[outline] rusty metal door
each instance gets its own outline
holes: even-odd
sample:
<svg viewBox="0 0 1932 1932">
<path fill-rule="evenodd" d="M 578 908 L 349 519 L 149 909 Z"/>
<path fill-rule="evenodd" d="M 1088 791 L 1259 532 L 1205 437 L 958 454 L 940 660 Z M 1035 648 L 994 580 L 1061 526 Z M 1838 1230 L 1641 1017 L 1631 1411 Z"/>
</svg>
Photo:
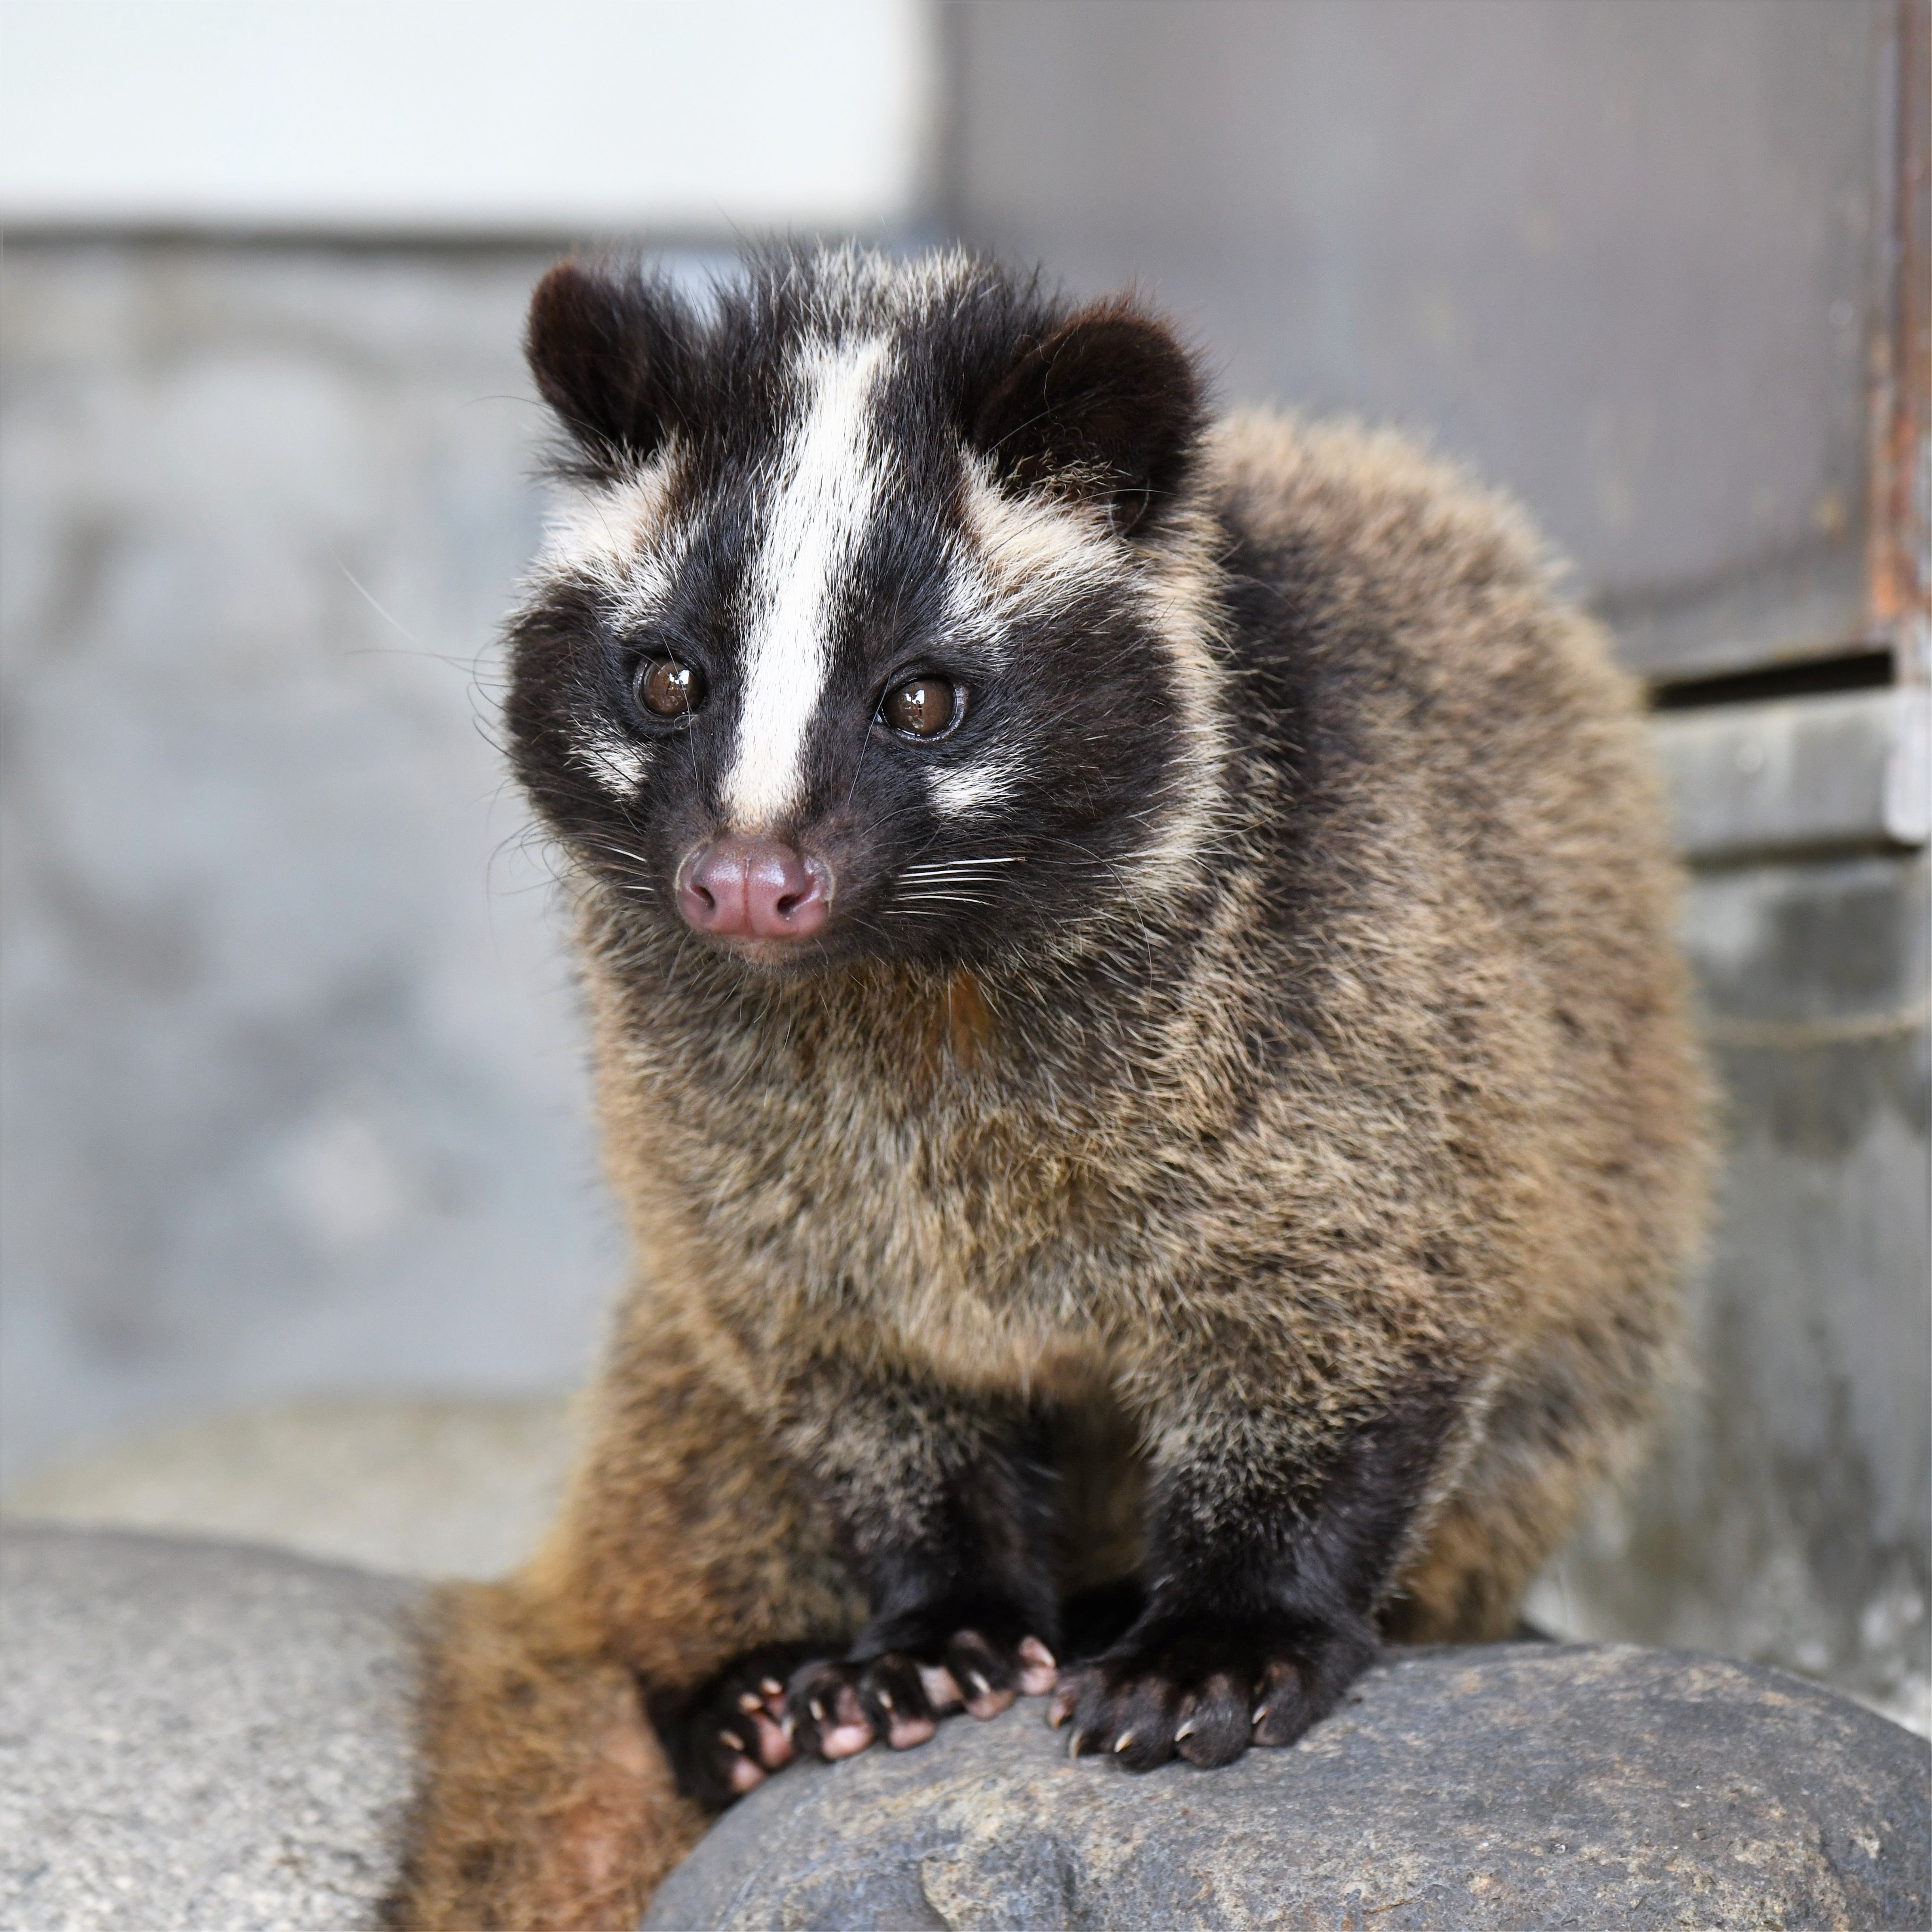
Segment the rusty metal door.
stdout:
<svg viewBox="0 0 1932 1932">
<path fill-rule="evenodd" d="M 940 171 L 945 225 L 969 241 L 1048 264 L 1093 291 L 1136 280 L 1214 350 L 1226 395 L 1396 419 L 1522 496 L 1650 688 L 1691 881 L 1684 927 L 1730 1099 L 1731 1154 L 1720 1231 L 1696 1298 L 1702 1376 L 1630 1498 L 1600 1511 L 1544 1581 L 1537 1609 L 1559 1628 L 1737 1651 L 1818 1674 L 1912 1722 L 1926 1723 L 1932 1340 L 1928 1332 L 1927 740 L 1928 479 L 1928 22 L 1926 0 L 1050 0 L 1022 7 L 962 0 L 943 9 L 948 122 Z"/>
</svg>

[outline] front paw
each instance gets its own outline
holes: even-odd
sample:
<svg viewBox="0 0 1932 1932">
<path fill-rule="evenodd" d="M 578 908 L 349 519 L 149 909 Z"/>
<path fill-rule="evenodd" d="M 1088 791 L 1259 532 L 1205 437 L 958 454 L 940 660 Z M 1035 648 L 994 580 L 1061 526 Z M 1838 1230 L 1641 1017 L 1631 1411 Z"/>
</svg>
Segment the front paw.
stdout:
<svg viewBox="0 0 1932 1932">
<path fill-rule="evenodd" d="M 906 1749 L 929 1739 L 941 1718 L 962 1709 L 988 1719 L 1010 1706 L 1016 1696 L 1042 1694 L 1053 1687 L 1058 1673 L 1054 1659 L 1043 1642 L 1030 1634 L 1001 1639 L 976 1628 L 953 1628 L 950 1618 L 898 1618 L 862 1638 L 847 1660 L 814 1661 L 797 1671 L 787 1689 L 786 1711 L 796 1748 L 831 1760 L 850 1756 L 881 1738 L 893 1749 Z"/>
<path fill-rule="evenodd" d="M 1102 1657 L 1062 1672 L 1047 1714 L 1055 1728 L 1071 1720 L 1070 1755 L 1109 1752 L 1130 1769 L 1149 1770 L 1178 1755 L 1199 1766 L 1229 1763 L 1250 1744 L 1289 1745 L 1328 1712 L 1375 1652 L 1372 1633 L 1278 1617 L 1232 1618 L 1210 1612 L 1149 1614 Z"/>
<path fill-rule="evenodd" d="M 767 1646 L 738 1659 L 706 1687 L 682 1720 L 675 1757 L 680 1780 L 688 1794 L 711 1810 L 722 1809 L 759 1784 L 796 1755 L 784 1710 L 785 1684 L 809 1646 L 784 1645 Z"/>
</svg>

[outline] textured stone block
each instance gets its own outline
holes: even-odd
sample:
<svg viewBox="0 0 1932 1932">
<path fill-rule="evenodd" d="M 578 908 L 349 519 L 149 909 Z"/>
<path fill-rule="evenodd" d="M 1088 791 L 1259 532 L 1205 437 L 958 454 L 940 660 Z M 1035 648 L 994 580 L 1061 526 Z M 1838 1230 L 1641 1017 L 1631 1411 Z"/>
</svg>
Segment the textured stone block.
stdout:
<svg viewBox="0 0 1932 1932">
<path fill-rule="evenodd" d="M 1555 1928 L 1918 1928 L 1928 1922 L 1927 1746 L 1898 1726 L 1781 1672 L 1698 1654 L 1615 1647 L 1521 1645 L 1398 1654 L 1365 1676 L 1343 1709 L 1292 1751 L 1253 1751 L 1228 1769 L 1205 1773 L 1180 1763 L 1136 1778 L 1102 1760 L 1070 1761 L 1032 1700 L 988 1724 L 954 1720 L 921 1749 L 788 1769 L 730 1813 L 659 1892 L 644 1926 L 727 1932 L 923 1928 L 1046 1932 L 1070 1929 L 1318 1928 L 1329 1932 L 1549 1932 Z"/>
</svg>

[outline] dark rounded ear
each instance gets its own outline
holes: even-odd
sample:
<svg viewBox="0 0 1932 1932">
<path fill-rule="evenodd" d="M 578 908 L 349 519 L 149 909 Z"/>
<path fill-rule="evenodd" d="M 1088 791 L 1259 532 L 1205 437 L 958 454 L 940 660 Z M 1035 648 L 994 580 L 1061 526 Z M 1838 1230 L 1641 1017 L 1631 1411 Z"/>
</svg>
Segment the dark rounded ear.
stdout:
<svg viewBox="0 0 1932 1932">
<path fill-rule="evenodd" d="M 622 456 L 647 457 L 670 428 L 690 335 L 689 317 L 674 292 L 635 272 L 616 278 L 574 261 L 564 261 L 544 274 L 532 295 L 525 338 L 525 355 L 542 396 L 596 467 L 608 467 Z"/>
<path fill-rule="evenodd" d="M 1000 476 L 1024 484 L 1058 480 L 1107 499 L 1114 528 L 1124 534 L 1159 508 L 1182 480 L 1202 420 L 1202 384 L 1190 358 L 1171 332 L 1160 322 L 1114 304 L 1084 310 L 1028 349 L 980 404 L 970 434 L 974 446 L 991 456 Z"/>
</svg>

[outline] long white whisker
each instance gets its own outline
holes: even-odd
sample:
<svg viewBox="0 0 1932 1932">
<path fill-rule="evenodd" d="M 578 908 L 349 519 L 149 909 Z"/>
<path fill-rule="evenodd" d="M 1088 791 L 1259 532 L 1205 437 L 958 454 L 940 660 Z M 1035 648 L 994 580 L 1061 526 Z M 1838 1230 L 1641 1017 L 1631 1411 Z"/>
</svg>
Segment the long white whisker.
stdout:
<svg viewBox="0 0 1932 1932">
<path fill-rule="evenodd" d="M 911 882 L 922 883 L 956 880 L 974 883 L 990 884 L 996 882 L 999 875 L 988 869 L 963 866 L 907 867 L 902 869 L 899 876 Z"/>
<path fill-rule="evenodd" d="M 1024 858 L 1015 857 L 964 857 L 950 860 L 914 862 L 904 868 L 908 872 L 926 870 L 941 870 L 1012 865 L 1024 862 Z"/>
<path fill-rule="evenodd" d="M 598 839 L 592 841 L 600 849 L 613 855 L 630 860 L 640 865 L 648 866 L 651 862 L 644 856 L 604 840 Z"/>
</svg>

